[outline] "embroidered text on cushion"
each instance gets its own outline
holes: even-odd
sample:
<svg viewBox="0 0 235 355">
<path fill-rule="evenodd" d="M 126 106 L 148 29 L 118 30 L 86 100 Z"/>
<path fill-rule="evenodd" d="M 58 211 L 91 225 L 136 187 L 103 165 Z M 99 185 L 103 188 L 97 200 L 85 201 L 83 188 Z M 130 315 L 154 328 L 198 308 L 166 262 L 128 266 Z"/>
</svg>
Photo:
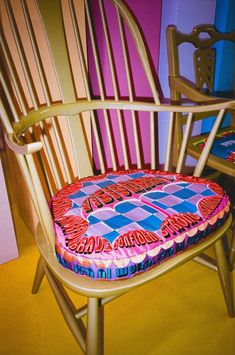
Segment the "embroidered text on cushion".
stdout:
<svg viewBox="0 0 235 355">
<path fill-rule="evenodd" d="M 220 186 L 209 180 L 152 170 L 130 170 L 114 172 L 86 178 L 76 181 L 59 191 L 52 199 L 50 205 L 54 220 L 56 235 L 56 252 L 59 262 L 65 267 L 80 275 L 84 275 L 96 279 L 105 279 L 112 280 L 132 277 L 154 266 L 194 245 L 210 235 L 214 230 L 226 220 L 229 210 L 229 199 Z"/>
</svg>

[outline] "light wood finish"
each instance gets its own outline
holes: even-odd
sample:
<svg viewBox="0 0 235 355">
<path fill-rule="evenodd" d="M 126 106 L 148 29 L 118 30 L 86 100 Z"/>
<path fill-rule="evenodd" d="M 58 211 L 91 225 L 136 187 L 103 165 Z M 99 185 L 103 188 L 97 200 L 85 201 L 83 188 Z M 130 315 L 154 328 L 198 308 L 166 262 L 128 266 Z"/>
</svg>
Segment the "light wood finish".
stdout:
<svg viewBox="0 0 235 355">
<path fill-rule="evenodd" d="M 233 228 L 233 233 L 232 237 L 231 241 L 232 240 L 230 248 L 230 259 L 231 267 L 232 269 L 235 263 L 235 228 Z"/>
<path fill-rule="evenodd" d="M 6 143 L 15 153 L 32 198 L 40 222 L 36 230 L 35 240 L 41 255 L 38 264 L 32 291 L 37 292 L 44 276 L 46 276 L 65 320 L 75 338 L 83 351 L 91 355 L 103 353 L 103 308 L 106 303 L 166 273 L 195 258 L 200 262 L 200 254 L 210 246 L 219 242 L 231 224 L 231 215 L 225 223 L 214 231 L 211 236 L 195 246 L 154 268 L 130 279 L 110 282 L 81 277 L 61 266 L 57 260 L 54 246 L 55 238 L 52 219 L 48 205 L 51 196 L 63 186 L 67 185 L 73 177 L 79 177 L 93 174 L 92 156 L 82 124 L 83 114 L 88 112 L 91 119 L 101 172 L 105 169 L 104 143 L 98 129 L 99 119 L 105 121 L 104 128 L 109 137 L 110 123 L 107 116 L 111 110 L 117 112 L 118 128 L 122 133 L 123 125 L 122 118 L 127 110 L 131 113 L 133 133 L 135 138 L 136 164 L 138 168 L 145 167 L 145 162 L 140 159 L 140 144 L 136 124 L 137 112 L 148 112 L 151 130 L 151 139 L 141 143 L 149 145 L 151 153 L 151 166 L 155 168 L 157 160 L 155 149 L 155 115 L 159 112 L 168 112 L 171 121 L 166 150 L 166 170 L 170 169 L 173 139 L 173 125 L 176 113 L 188 113 L 188 132 L 190 130 L 193 113 L 217 112 L 217 124 L 225 110 L 235 109 L 235 101 L 210 102 L 204 105 L 186 106 L 160 104 L 146 50 L 139 30 L 130 12 L 120 0 L 110 1 L 115 7 L 118 19 L 117 23 L 120 34 L 130 96 L 127 100 L 119 99 L 114 74 L 112 80 L 115 89 L 113 99 L 106 100 L 95 36 L 95 28 L 92 22 L 91 8 L 86 0 L 85 4 L 92 45 L 99 80 L 100 98 L 93 99 L 88 84 L 88 72 L 84 58 L 73 1 L 69 1 L 69 6 L 82 73 L 87 98 L 76 99 L 66 46 L 66 39 L 64 35 L 60 1 L 49 2 L 38 0 L 38 10 L 43 21 L 51 56 L 61 94 L 61 102 L 53 102 L 48 94 L 44 103 L 32 108 L 27 106 L 18 107 L 20 100 L 15 99 L 16 92 L 15 81 L 10 78 L 13 72 L 12 61 L 6 46 L 3 51 L 9 57 L 4 60 L 8 74 L 2 83 L 3 89 L 9 87 L 5 92 L 1 109 L 1 119 L 6 131 Z M 128 28 L 136 46 L 153 96 L 152 102 L 134 101 L 127 58 L 126 27 Z M 60 129 L 64 122 L 68 122 L 74 157 L 67 155 L 66 146 L 61 137 Z M 87 306 L 76 310 L 64 287 L 88 298 Z M 233 295 L 228 281 L 221 281 L 230 316 L 234 316 L 233 307 Z M 114 66 L 111 53 L 111 48 L 104 4 L 100 2 L 106 44 L 110 51 L 109 66 Z M 216 246 L 218 262 L 221 278 L 227 276 L 226 261 L 223 256 L 220 246 Z M 124 167 L 131 166 L 126 150 L 129 142 L 123 137 L 121 141 L 121 147 L 124 157 Z M 114 152 L 115 142 L 109 139 L 108 147 L 110 151 L 113 169 L 117 169 L 118 163 Z M 40 53 L 36 48 L 37 42 L 33 43 L 34 53 L 37 58 L 37 63 L 40 63 Z M 54 40 L 60 32 L 63 51 Z M 71 159 L 76 159 L 76 172 L 71 173 Z M 18 119 L 14 119 L 14 111 L 9 112 L 15 102 Z M 27 2 L 23 1 L 24 13 L 28 16 Z M 42 80 L 44 80 L 43 66 L 38 65 Z M 86 329 L 81 318 L 87 314 L 87 324 Z M 22 48 L 22 59 L 27 62 Z M 182 158 L 177 171 L 183 166 Z M 33 42 L 35 38 L 32 32 L 30 37 Z M 56 138 L 51 139 L 52 129 Z M 182 157 L 186 145 L 182 145 Z M 32 89 L 34 91 L 29 73 L 28 74 Z M 24 103 L 24 92 L 20 93 Z M 14 14 L 10 15 L 14 24 Z M 33 31 L 28 21 L 28 28 Z"/>
<path fill-rule="evenodd" d="M 38 261 L 36 271 L 34 280 L 32 288 L 32 294 L 36 294 L 38 291 L 42 281 L 45 274 L 45 263 L 42 257 L 40 256 Z"/>
<path fill-rule="evenodd" d="M 85 343 L 85 329 L 83 324 L 81 320 L 77 320 L 74 316 L 74 307 L 71 301 L 68 297 L 63 288 L 60 282 L 55 278 L 53 276 L 49 269 L 48 269 L 46 265 L 44 269 L 49 283 L 56 299 L 62 313 L 67 324 L 78 343 L 84 352 L 86 348 Z"/>
<path fill-rule="evenodd" d="M 94 355 L 92 354 L 102 355 L 103 353 L 103 308 L 101 304 L 101 299 L 97 298 L 90 297 L 88 301 L 88 308 L 87 325 L 88 331 L 86 348 L 87 346 L 87 355 Z"/>
<path fill-rule="evenodd" d="M 233 294 L 232 290 L 233 290 L 231 274 L 230 274 L 227 260 L 222 242 L 222 240 L 218 240 L 214 245 L 217 263 L 218 267 L 218 271 L 222 288 L 226 302 L 228 310 L 230 316 L 234 316 L 234 307 Z"/>
<path fill-rule="evenodd" d="M 102 1 L 100 0 L 99 1 L 99 5 L 101 13 L 102 22 L 104 31 L 105 39 L 107 46 L 108 57 L 111 74 L 112 84 L 114 92 L 114 97 L 116 102 L 117 101 L 119 100 L 118 93 L 117 84 L 115 75 L 113 58 L 111 49 L 110 40 L 110 39 L 107 28 L 107 22 L 104 10 L 104 6 Z M 120 110 L 117 110 L 118 122 L 121 140 L 122 151 L 124 159 L 124 165 L 125 169 L 129 169 L 129 165 L 128 161 L 126 144 L 125 139 L 123 126 L 121 114 Z"/>
<path fill-rule="evenodd" d="M 167 43 L 168 59 L 169 75 L 170 95 L 172 103 L 180 103 L 183 96 L 195 103 L 199 103 L 204 104 L 224 101 L 224 99 L 218 98 L 211 96 L 213 92 L 214 76 L 216 57 L 216 52 L 212 45 L 222 40 L 226 40 L 235 43 L 235 31 L 227 33 L 220 33 L 211 25 L 203 25 L 195 26 L 190 34 L 181 33 L 175 26 L 171 25 L 167 29 Z M 231 120 L 230 127 L 221 130 L 221 126 L 223 115 L 222 111 L 218 116 L 215 124 L 210 134 L 198 135 L 191 137 L 188 136 L 188 126 L 184 115 L 177 113 L 175 120 L 175 132 L 174 137 L 175 141 L 174 164 L 180 161 L 180 166 L 177 167 L 181 168 L 181 163 L 187 154 L 201 161 L 193 173 L 197 176 L 201 175 L 205 166 L 206 165 L 223 173 L 230 176 L 235 177 L 235 166 L 226 160 L 211 154 L 210 151 L 216 134 L 234 128 L 235 122 L 235 115 L 233 110 L 231 113 Z M 194 63 L 195 83 L 190 82 L 187 78 L 181 76 L 179 55 L 180 47 L 184 43 L 191 43 L 195 49 L 193 54 Z M 202 114 L 194 114 L 192 120 L 193 122 L 218 114 L 205 112 Z M 233 266 L 235 255 L 234 247 L 235 241 L 233 236 L 230 251 L 230 261 Z M 194 143 L 206 138 L 209 138 L 202 152 Z M 185 146 L 185 150 L 179 161 L 180 149 L 182 141 Z M 186 122 L 185 130 L 183 127 Z M 235 235 L 234 229 L 233 235 Z"/>
<path fill-rule="evenodd" d="M 77 49 L 79 57 L 82 73 L 84 84 L 86 95 L 88 100 L 91 100 L 91 94 L 88 79 L 89 81 L 86 64 L 85 55 L 82 45 L 81 36 L 80 34 L 76 16 L 74 6 L 72 1 L 69 1 L 69 5 L 71 16 L 74 32 L 76 41 Z M 95 117 L 93 111 L 90 112 L 91 118 L 92 126 L 98 154 L 100 166 L 101 168 L 101 172 L 102 174 L 105 170 L 103 158 L 101 150 L 101 147 L 99 139 Z"/>
<path fill-rule="evenodd" d="M 133 102 L 133 93 L 130 74 L 130 69 L 128 63 L 127 51 L 125 38 L 123 26 L 120 14 L 118 7 L 117 8 L 117 13 L 119 28 L 121 40 L 122 45 L 123 55 L 125 66 L 126 75 L 128 88 L 129 98 L 130 102 Z M 140 168 L 141 166 L 140 147 L 139 144 L 137 128 L 135 112 L 133 111 L 131 112 L 132 116 L 132 121 L 134 138 L 136 154 L 137 166 L 137 168 Z"/>
</svg>

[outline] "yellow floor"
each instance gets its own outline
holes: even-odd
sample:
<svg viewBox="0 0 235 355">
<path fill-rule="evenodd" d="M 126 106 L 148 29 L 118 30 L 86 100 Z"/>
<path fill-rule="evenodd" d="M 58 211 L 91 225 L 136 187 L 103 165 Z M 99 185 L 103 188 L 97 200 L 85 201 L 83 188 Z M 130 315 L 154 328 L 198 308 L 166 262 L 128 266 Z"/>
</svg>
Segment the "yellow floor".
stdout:
<svg viewBox="0 0 235 355">
<path fill-rule="evenodd" d="M 105 354 L 110 355 L 141 355 L 145 354 L 158 355 L 194 355 L 198 354 L 229 355 L 235 355 L 235 320 L 228 317 L 219 283 L 215 272 L 193 262 L 190 262 L 177 270 L 137 290 L 114 301 L 105 307 Z M 17 229 L 21 231 L 17 237 L 21 258 L 0 266 L 0 354 L 35 355 L 39 354 L 52 355 L 83 354 L 66 326 L 46 280 L 44 280 L 38 294 L 33 296 L 30 292 L 38 255 L 31 236 L 18 216 L 16 219 Z M 76 296 L 75 300 L 79 305 L 85 301 Z"/>
</svg>

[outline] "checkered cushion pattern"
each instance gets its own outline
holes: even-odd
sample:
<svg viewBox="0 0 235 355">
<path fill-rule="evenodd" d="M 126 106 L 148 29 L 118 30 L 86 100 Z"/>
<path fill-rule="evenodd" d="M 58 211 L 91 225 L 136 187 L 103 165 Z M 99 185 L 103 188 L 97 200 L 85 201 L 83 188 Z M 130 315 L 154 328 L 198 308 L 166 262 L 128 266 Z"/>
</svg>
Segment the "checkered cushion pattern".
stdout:
<svg viewBox="0 0 235 355">
<path fill-rule="evenodd" d="M 50 202 L 50 206 L 55 225 L 56 241 L 55 245 L 58 261 L 65 267 L 78 274 L 95 279 L 103 279 L 112 280 L 132 277 L 153 267 L 167 259 L 185 250 L 211 234 L 215 228 L 226 220 L 229 212 L 229 199 L 220 186 L 207 180 L 154 170 L 130 170 L 110 173 L 78 180 L 67 186 L 57 193 Z"/>
</svg>

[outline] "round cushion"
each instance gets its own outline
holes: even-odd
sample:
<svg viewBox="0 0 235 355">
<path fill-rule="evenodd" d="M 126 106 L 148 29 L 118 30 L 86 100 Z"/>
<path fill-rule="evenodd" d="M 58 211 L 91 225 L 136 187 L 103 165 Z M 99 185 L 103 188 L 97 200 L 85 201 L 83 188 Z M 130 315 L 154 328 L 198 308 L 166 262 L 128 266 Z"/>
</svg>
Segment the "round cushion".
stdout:
<svg viewBox="0 0 235 355">
<path fill-rule="evenodd" d="M 56 236 L 55 250 L 60 264 L 78 274 L 97 279 L 104 279 L 111 280 L 129 278 L 156 266 L 165 260 L 191 247 L 210 235 L 219 225 L 223 224 L 228 216 L 230 203 L 228 197 L 221 187 L 215 183 L 205 179 L 153 170 L 130 170 L 107 173 L 78 180 L 60 190 L 51 200 L 50 207 L 54 221 Z"/>
</svg>

